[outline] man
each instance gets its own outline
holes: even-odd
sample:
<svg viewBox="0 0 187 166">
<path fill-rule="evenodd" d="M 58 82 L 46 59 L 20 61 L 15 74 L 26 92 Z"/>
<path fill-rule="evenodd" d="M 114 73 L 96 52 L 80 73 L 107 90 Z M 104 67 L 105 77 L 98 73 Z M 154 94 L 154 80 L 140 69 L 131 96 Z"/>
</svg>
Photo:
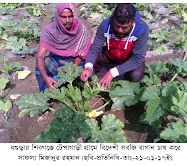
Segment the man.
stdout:
<svg viewBox="0 0 187 166">
<path fill-rule="evenodd" d="M 122 75 L 128 77 L 129 81 L 138 82 L 142 79 L 144 75 L 145 65 L 145 60 L 144 62 L 147 46 L 149 29 L 147 25 L 140 17 L 140 15 L 132 4 L 124 3 L 117 5 L 113 14 L 108 18 L 103 21 L 99 26 L 97 30 L 96 36 L 93 43 L 90 48 L 85 62 L 85 70 L 81 74 L 81 79 L 86 82 L 91 73 L 93 69 L 98 77 L 101 78 L 99 84 L 106 89 L 110 87 L 110 84 L 113 78 Z M 105 42 L 106 42 L 106 46 L 103 46 Z"/>
<path fill-rule="evenodd" d="M 40 44 L 36 58 L 36 62 L 37 66 L 35 70 L 36 75 L 39 85 L 40 91 L 44 91 L 46 88 L 53 89 L 56 87 L 54 85 L 59 83 L 55 79 L 58 72 L 58 68 L 69 62 L 74 62 L 78 66 L 83 64 L 87 54 L 89 48 L 91 44 L 91 39 L 89 34 L 87 30 L 80 20 L 77 20 L 73 6 L 69 3 L 62 3 L 56 5 L 56 11 L 54 21 L 45 27 L 40 38 Z M 48 50 L 50 55 L 45 56 Z"/>
</svg>

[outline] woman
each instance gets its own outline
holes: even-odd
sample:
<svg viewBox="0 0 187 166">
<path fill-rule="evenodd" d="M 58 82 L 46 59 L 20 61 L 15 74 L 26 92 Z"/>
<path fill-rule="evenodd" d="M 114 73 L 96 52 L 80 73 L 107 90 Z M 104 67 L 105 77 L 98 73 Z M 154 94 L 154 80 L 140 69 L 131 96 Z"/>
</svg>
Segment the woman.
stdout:
<svg viewBox="0 0 187 166">
<path fill-rule="evenodd" d="M 86 28 L 81 21 L 76 19 L 75 11 L 72 4 L 68 3 L 62 3 L 56 5 L 56 11 L 54 21 L 45 27 L 40 38 L 40 44 L 36 58 L 36 62 L 37 66 L 35 71 L 39 86 L 40 91 L 44 91 L 47 87 L 50 89 L 54 89 L 54 85 L 59 83 L 54 79 L 58 72 L 57 69 L 65 64 L 69 62 L 74 62 L 74 64 L 83 66 L 87 53 L 91 44 L 91 39 L 89 34 Z M 45 56 L 48 50 L 50 55 Z"/>
</svg>

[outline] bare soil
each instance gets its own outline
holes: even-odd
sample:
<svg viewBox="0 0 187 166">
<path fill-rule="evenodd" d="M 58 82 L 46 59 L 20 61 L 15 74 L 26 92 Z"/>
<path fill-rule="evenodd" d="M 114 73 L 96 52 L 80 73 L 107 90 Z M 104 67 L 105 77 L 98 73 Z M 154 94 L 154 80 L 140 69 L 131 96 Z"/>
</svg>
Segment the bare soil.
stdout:
<svg viewBox="0 0 187 166">
<path fill-rule="evenodd" d="M 4 113 L 0 112 L 0 143 L 27 143 L 31 142 L 36 136 L 42 133 L 50 122 L 54 117 L 53 113 L 49 111 L 42 115 L 36 115 L 32 118 L 27 115 L 22 118 L 19 118 L 18 115 L 20 111 L 18 107 L 14 104 L 8 114 L 9 118 L 7 123 L 3 117 Z M 104 108 L 105 114 L 113 114 L 125 124 L 124 131 L 126 137 L 129 143 L 140 143 L 153 142 L 156 137 L 158 131 L 154 130 L 148 126 L 139 123 L 139 117 L 144 111 L 145 103 L 139 103 L 135 105 L 115 112 L 111 112 L 109 108 Z M 5 56 L 11 59 L 7 62 L 12 62 L 16 61 L 21 62 L 22 66 L 32 71 L 31 73 L 27 78 L 23 80 L 18 80 L 17 75 L 13 74 L 7 77 L 10 79 L 10 83 L 6 89 L 5 88 L 4 94 L 19 94 L 23 95 L 31 93 L 36 93 L 39 91 L 37 82 L 34 71 L 35 65 L 35 60 L 36 52 L 33 56 L 29 56 L 25 58 L 22 58 L 13 54 L 12 52 L 3 48 L 0 48 L 0 52 L 1 56 Z M 181 52 L 168 52 L 164 55 L 157 55 L 152 51 L 148 51 L 146 58 L 146 64 L 150 64 L 157 63 L 159 60 L 168 61 L 168 57 L 174 58 L 183 56 Z M 40 21 L 40 29 L 43 30 L 44 26 L 50 23 L 51 19 L 47 16 L 51 14 L 49 12 L 49 8 L 54 7 L 51 5 L 46 5 L 46 9 L 47 15 L 43 15 Z M 82 21 L 93 36 L 95 34 L 97 27 L 92 27 L 92 24 L 89 19 L 79 18 L 80 12 L 76 10 L 78 18 L 82 20 Z M 29 48 L 38 48 L 39 43 L 34 41 L 29 43 Z M 103 105 L 102 101 L 96 106 Z M 21 16 L 19 15 L 15 15 L 15 19 Z M 0 77 L 5 75 L 4 73 L 0 73 Z M 20 10 L 24 12 L 24 9 Z M 2 66 L 0 63 L 0 69 Z M 12 100 L 13 103 L 16 100 Z M 2 20 L 1 16 L 0 20 Z M 171 25 L 173 21 L 172 19 Z M 58 106 L 53 107 L 59 107 Z"/>
</svg>

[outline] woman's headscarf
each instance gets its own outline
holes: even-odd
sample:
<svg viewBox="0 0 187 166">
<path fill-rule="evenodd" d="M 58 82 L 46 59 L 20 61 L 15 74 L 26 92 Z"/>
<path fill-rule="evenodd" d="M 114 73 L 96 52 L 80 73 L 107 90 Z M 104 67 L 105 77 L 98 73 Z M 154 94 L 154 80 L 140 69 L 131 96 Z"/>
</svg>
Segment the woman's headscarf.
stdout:
<svg viewBox="0 0 187 166">
<path fill-rule="evenodd" d="M 79 56 L 85 59 L 86 55 L 91 44 L 91 39 L 89 34 L 86 28 L 82 23 L 80 20 L 77 20 L 74 9 L 72 4 L 68 3 L 61 3 L 56 5 L 56 11 L 54 21 L 45 27 L 40 38 L 40 46 L 44 47 L 45 48 L 49 51 L 57 55 L 63 56 L 66 57 L 73 56 L 71 57 Z M 65 9 L 69 9 L 72 11 L 73 15 L 73 22 L 71 30 L 69 31 L 65 28 L 61 21 L 59 16 L 62 12 Z"/>
</svg>

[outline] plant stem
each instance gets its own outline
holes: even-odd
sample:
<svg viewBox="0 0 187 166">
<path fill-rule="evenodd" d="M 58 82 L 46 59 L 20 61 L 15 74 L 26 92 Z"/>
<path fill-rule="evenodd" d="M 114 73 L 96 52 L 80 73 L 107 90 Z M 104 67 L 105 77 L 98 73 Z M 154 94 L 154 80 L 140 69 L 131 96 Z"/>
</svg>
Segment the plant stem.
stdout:
<svg viewBox="0 0 187 166">
<path fill-rule="evenodd" d="M 107 105 L 108 105 L 111 100 L 111 99 L 102 106 L 94 110 L 97 111 L 103 108 Z"/>
<path fill-rule="evenodd" d="M 67 106 L 73 111 L 76 113 L 77 113 L 77 110 L 76 110 L 70 106 L 67 102 L 63 100 L 64 101 L 60 101 L 63 103 Z"/>
<path fill-rule="evenodd" d="M 100 99 L 98 100 L 94 103 L 92 107 L 94 107 L 99 101 L 103 99 L 104 101 L 104 98 L 100 97 L 102 98 L 98 98 Z"/>
<path fill-rule="evenodd" d="M 51 107 L 49 107 L 49 111 L 50 110 L 54 112 L 56 110 Z"/>
<path fill-rule="evenodd" d="M 186 51 L 183 59 L 184 62 L 187 56 L 187 52 Z"/>
<path fill-rule="evenodd" d="M 169 81 L 172 81 L 176 78 L 179 73 L 176 73 L 172 79 Z M 184 56 L 183 60 L 184 62 L 187 56 L 187 52 L 185 52 L 185 56 Z"/>
<path fill-rule="evenodd" d="M 170 79 L 171 83 L 177 76 L 178 74 L 177 72 L 171 80 Z"/>
</svg>

